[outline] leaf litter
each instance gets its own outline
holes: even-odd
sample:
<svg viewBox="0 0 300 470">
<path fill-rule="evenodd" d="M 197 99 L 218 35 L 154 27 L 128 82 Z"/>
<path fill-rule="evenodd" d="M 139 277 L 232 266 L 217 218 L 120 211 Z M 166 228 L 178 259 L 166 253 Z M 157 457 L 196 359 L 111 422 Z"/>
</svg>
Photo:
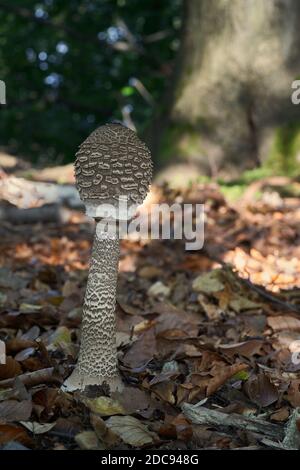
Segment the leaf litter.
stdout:
<svg viewBox="0 0 300 470">
<path fill-rule="evenodd" d="M 139 242 L 131 239 L 122 241 L 118 290 L 117 323 L 119 366 L 125 385 L 125 392 L 108 397 L 107 390 L 90 387 L 87 394 L 62 392 L 60 386 L 73 369 L 79 347 L 81 314 L 94 226 L 82 213 L 73 211 L 73 217 L 63 225 L 50 224 L 12 227 L 7 221 L 1 228 L 0 256 L 0 340 L 5 343 L 7 353 L 6 364 L 0 364 L 0 447 L 14 441 L 30 449 L 59 449 L 190 448 L 266 448 L 281 442 L 289 419 L 300 405 L 300 370 L 297 345 L 300 340 L 300 201 L 283 200 L 284 204 L 269 207 L 265 199 L 235 205 L 226 201 L 215 184 L 195 184 L 181 191 L 153 185 L 154 198 L 170 203 L 179 197 L 182 202 L 205 202 L 206 222 L 205 246 L 201 251 L 187 252 L 181 240 Z M 225 416 L 230 417 L 231 427 L 226 427 Z"/>
</svg>

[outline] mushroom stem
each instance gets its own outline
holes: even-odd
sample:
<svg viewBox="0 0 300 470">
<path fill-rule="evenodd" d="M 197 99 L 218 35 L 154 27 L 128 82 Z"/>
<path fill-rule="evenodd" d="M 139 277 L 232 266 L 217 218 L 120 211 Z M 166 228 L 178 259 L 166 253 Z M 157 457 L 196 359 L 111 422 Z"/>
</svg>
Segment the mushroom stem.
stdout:
<svg viewBox="0 0 300 470">
<path fill-rule="evenodd" d="M 115 335 L 116 325 L 115 312 L 119 254 L 119 240 L 118 233 L 103 231 L 101 224 L 97 223 L 84 302 L 81 336 L 81 344 L 77 366 L 64 385 L 66 390 L 83 389 L 88 385 L 105 383 L 110 386 L 110 391 L 122 389 L 122 382 L 117 369 L 116 334 Z"/>
</svg>

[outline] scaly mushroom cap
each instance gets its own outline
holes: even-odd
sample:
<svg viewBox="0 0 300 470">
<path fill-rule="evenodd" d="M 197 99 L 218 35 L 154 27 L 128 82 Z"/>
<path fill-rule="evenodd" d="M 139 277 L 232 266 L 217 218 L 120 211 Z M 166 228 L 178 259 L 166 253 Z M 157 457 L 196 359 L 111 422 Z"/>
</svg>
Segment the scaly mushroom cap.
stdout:
<svg viewBox="0 0 300 470">
<path fill-rule="evenodd" d="M 117 204 L 120 197 L 127 199 L 128 205 L 138 205 L 142 203 L 148 191 L 152 175 L 152 164 L 150 151 L 146 146 L 137 136 L 135 132 L 120 124 L 107 124 L 96 129 L 80 146 L 76 155 L 75 168 L 76 186 L 83 201 L 86 205 L 88 215 L 95 216 L 96 207 L 102 204 Z"/>
</svg>

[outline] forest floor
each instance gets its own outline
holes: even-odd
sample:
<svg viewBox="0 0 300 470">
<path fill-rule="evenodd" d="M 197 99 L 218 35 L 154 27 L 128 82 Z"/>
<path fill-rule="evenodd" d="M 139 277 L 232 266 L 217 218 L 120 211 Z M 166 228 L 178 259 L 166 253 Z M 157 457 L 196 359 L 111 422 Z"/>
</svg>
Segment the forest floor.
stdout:
<svg viewBox="0 0 300 470">
<path fill-rule="evenodd" d="M 117 317 L 117 338 L 120 370 L 126 391 L 108 396 L 105 387 L 90 387 L 85 394 L 63 392 L 60 387 L 73 368 L 78 351 L 81 315 L 94 227 L 82 212 L 68 209 L 68 219 L 63 222 L 19 224 L 5 220 L 0 223 L 0 338 L 6 345 L 7 361 L 0 368 L 0 446 L 15 448 L 46 449 L 222 449 L 299 448 L 300 439 L 298 413 L 300 405 L 300 295 L 300 199 L 291 192 L 292 185 L 299 189 L 298 181 L 267 180 L 248 186 L 245 195 L 236 202 L 227 202 L 216 183 L 195 184 L 182 190 L 153 186 L 150 201 L 205 203 L 205 244 L 201 251 L 187 251 L 181 240 L 122 241 L 118 288 Z"/>
</svg>

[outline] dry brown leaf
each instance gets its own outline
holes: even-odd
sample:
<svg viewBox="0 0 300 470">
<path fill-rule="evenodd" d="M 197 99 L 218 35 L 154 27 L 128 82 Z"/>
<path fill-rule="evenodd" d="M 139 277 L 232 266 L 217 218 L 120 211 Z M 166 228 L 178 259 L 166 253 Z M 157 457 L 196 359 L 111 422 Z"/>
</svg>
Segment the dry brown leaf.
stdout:
<svg viewBox="0 0 300 470">
<path fill-rule="evenodd" d="M 266 407 L 272 404 L 277 401 L 279 397 L 279 393 L 277 389 L 274 384 L 272 384 L 268 376 L 263 373 L 259 373 L 261 374 L 251 376 L 244 385 L 244 388 L 251 401 L 259 406 Z"/>
<path fill-rule="evenodd" d="M 289 417 L 289 408 L 287 407 L 282 407 L 270 416 L 271 419 L 276 422 L 285 422 Z"/>
<path fill-rule="evenodd" d="M 150 361 L 157 352 L 155 335 L 154 332 L 154 328 L 148 330 L 140 335 L 138 339 L 133 344 L 123 358 L 123 362 L 127 365 L 133 368 L 138 367 Z"/>
<path fill-rule="evenodd" d="M 36 344 L 34 341 L 16 337 L 6 342 L 6 347 L 7 353 L 17 353 L 22 350 L 25 349 L 36 346 Z"/>
<path fill-rule="evenodd" d="M 0 424 L 0 445 L 3 445 L 11 441 L 17 441 L 26 446 L 32 446 L 32 441 L 31 439 L 24 428 L 20 426 L 9 424 Z"/>
<path fill-rule="evenodd" d="M 112 394 L 112 398 L 116 399 L 126 411 L 126 414 L 130 414 L 135 413 L 139 411 L 147 409 L 150 405 L 151 399 L 150 395 L 144 391 L 134 387 L 125 387 L 125 389 L 122 393 L 120 392 L 116 392 Z"/>
<path fill-rule="evenodd" d="M 174 339 L 183 337 L 196 336 L 199 328 L 199 319 L 193 319 L 188 315 L 185 312 L 174 311 L 170 312 L 167 312 L 161 315 L 157 320 L 155 328 L 156 334 L 158 336 L 167 339 Z"/>
<path fill-rule="evenodd" d="M 274 332 L 283 331 L 281 330 L 292 331 L 300 331 L 300 320 L 294 317 L 286 315 L 281 315 L 283 316 L 278 315 L 280 316 L 271 316 L 267 318 L 267 324 L 272 328 Z"/>
<path fill-rule="evenodd" d="M 149 265 L 148 266 L 146 265 L 140 269 L 138 273 L 140 277 L 147 279 L 152 279 L 157 277 L 161 277 L 163 275 L 163 271 L 159 268 L 155 266 Z"/>
<path fill-rule="evenodd" d="M 162 382 L 151 387 L 151 391 L 154 392 L 155 396 L 157 396 L 166 402 L 167 402 L 173 405 L 175 404 L 175 397 L 174 395 L 175 385 L 173 382 L 169 381 L 167 382 Z"/>
<path fill-rule="evenodd" d="M 235 365 L 227 366 L 223 367 L 217 366 L 212 369 L 210 373 L 215 376 L 209 381 L 206 392 L 207 396 L 209 396 L 216 392 L 226 381 L 239 372 L 243 370 L 247 370 L 249 366 L 246 364 L 233 364 Z"/>
<path fill-rule="evenodd" d="M 176 431 L 177 439 L 187 442 L 192 438 L 193 434 L 193 430 L 191 424 L 188 422 L 183 414 L 178 414 L 172 422 L 172 425 L 175 426 Z"/>
<path fill-rule="evenodd" d="M 21 373 L 21 367 L 20 365 L 16 360 L 9 356 L 7 356 L 6 359 L 6 364 L 0 364 L 0 380 L 3 380 L 15 377 Z"/>
<path fill-rule="evenodd" d="M 217 305 L 213 302 L 211 302 L 207 299 L 205 295 L 201 294 L 198 295 L 198 300 L 201 306 L 206 314 L 208 319 L 211 320 L 220 320 L 223 314 L 223 310 Z"/>
<path fill-rule="evenodd" d="M 107 427 L 104 420 L 98 415 L 92 413 L 90 417 L 90 421 L 92 426 L 99 440 L 104 443 L 106 447 L 110 448 L 117 444 L 120 440 L 119 436 L 118 436 L 111 430 Z"/>
<path fill-rule="evenodd" d="M 161 425 L 158 430 L 158 434 L 162 437 L 166 439 L 176 439 L 177 437 L 176 427 L 172 424 L 168 423 L 165 423 Z"/>
<path fill-rule="evenodd" d="M 187 380 L 184 384 L 179 384 L 177 388 L 177 405 L 183 402 L 188 402 L 188 403 L 192 402 L 196 397 L 198 401 L 206 396 L 206 392 L 209 381 L 211 377 L 207 376 L 202 376 L 199 374 L 191 374 Z"/>
<path fill-rule="evenodd" d="M 287 399 L 291 405 L 295 408 L 299 407 L 300 405 L 300 379 L 296 379 L 291 381 L 287 394 Z"/>
<path fill-rule="evenodd" d="M 259 354 L 264 343 L 264 342 L 265 341 L 261 340 L 252 339 L 252 340 L 245 341 L 240 343 L 221 345 L 219 345 L 219 349 L 223 352 L 228 356 L 240 355 L 249 358 L 253 356 L 254 355 Z"/>
</svg>

